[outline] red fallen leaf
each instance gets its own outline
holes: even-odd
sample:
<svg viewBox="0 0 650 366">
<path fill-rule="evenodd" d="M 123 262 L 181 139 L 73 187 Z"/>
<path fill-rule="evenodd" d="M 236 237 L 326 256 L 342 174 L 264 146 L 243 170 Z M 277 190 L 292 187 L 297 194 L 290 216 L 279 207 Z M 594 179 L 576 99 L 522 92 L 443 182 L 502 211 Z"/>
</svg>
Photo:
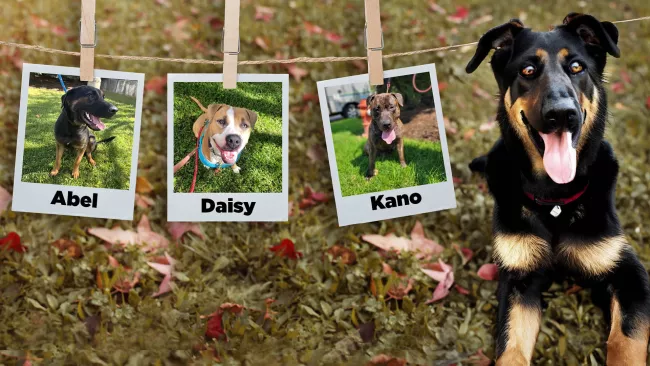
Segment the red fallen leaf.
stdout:
<svg viewBox="0 0 650 366">
<path fill-rule="evenodd" d="M 454 278 L 453 267 L 445 263 L 440 259 L 439 259 L 438 263 L 432 263 L 424 265 L 421 271 L 439 283 L 435 288 L 431 299 L 425 303 L 429 304 L 444 298 L 449 294 L 449 291 L 454 282 Z"/>
<path fill-rule="evenodd" d="M 326 40 L 327 40 L 333 43 L 340 43 L 343 38 L 342 36 L 336 33 L 332 32 L 326 32 L 325 35 Z"/>
<path fill-rule="evenodd" d="M 439 92 L 441 92 L 446 89 L 448 88 L 448 83 L 444 81 L 443 81 L 439 83 L 438 84 L 438 88 Z"/>
<path fill-rule="evenodd" d="M 0 214 L 7 210 L 9 204 L 12 200 L 12 194 L 7 191 L 7 190 L 0 186 Z"/>
<path fill-rule="evenodd" d="M 207 326 L 205 334 L 208 338 L 220 339 L 225 336 L 225 332 L 222 324 L 223 312 L 218 311 L 217 313 L 211 316 L 207 323 Z"/>
<path fill-rule="evenodd" d="M 467 289 L 457 284 L 455 284 L 454 287 L 458 292 L 464 295 L 469 295 L 470 293 L 471 292 Z"/>
<path fill-rule="evenodd" d="M 389 356 L 385 354 L 381 354 L 373 357 L 365 366 L 406 366 L 407 364 L 406 359 L 393 357 L 394 356 Z"/>
<path fill-rule="evenodd" d="M 144 88 L 147 91 L 151 91 L 156 93 L 157 94 L 164 94 L 167 83 L 167 77 L 165 76 L 155 76 L 147 81 Z"/>
<path fill-rule="evenodd" d="M 43 28 L 49 26 L 49 21 L 46 20 L 35 15 L 31 14 L 30 17 L 32 24 L 37 28 Z"/>
<path fill-rule="evenodd" d="M 293 242 L 289 239 L 283 239 L 280 244 L 274 246 L 269 249 L 276 254 L 276 256 L 284 257 L 296 260 L 302 257 L 303 255 L 302 253 L 295 250 L 295 246 Z"/>
<path fill-rule="evenodd" d="M 459 185 L 463 183 L 463 179 L 458 177 L 452 177 L 452 181 L 454 185 L 455 186 Z"/>
<path fill-rule="evenodd" d="M 141 195 L 136 193 L 135 198 L 135 202 L 137 206 L 143 208 L 147 208 L 152 206 L 155 204 L 155 200 L 152 198 L 147 196 Z"/>
<path fill-rule="evenodd" d="M 165 33 L 172 37 L 175 41 L 180 42 L 185 42 L 191 38 L 190 34 L 185 30 L 186 26 L 190 23 L 190 19 L 183 17 L 179 17 L 176 22 L 172 24 L 165 27 Z"/>
<path fill-rule="evenodd" d="M 26 253 L 27 248 L 21 244 L 21 239 L 19 235 L 15 232 L 9 232 L 6 237 L 0 238 L 0 250 L 4 251 L 4 250 L 17 252 L 18 253 Z"/>
<path fill-rule="evenodd" d="M 473 27 L 486 23 L 490 22 L 493 20 L 493 16 L 489 14 L 485 15 L 484 15 L 470 22 L 470 25 Z"/>
<path fill-rule="evenodd" d="M 409 278 L 405 275 L 394 272 L 391 267 L 386 263 L 382 261 L 383 272 L 386 274 L 391 275 L 395 273 L 399 280 L 397 283 L 393 284 L 386 294 L 389 299 L 401 300 L 412 290 L 415 279 Z"/>
<path fill-rule="evenodd" d="M 277 314 L 277 312 L 271 310 L 271 306 L 276 300 L 271 298 L 267 298 L 265 301 L 265 310 L 264 319 L 272 319 L 275 314 Z"/>
<path fill-rule="evenodd" d="M 453 248 L 461 255 L 462 259 L 462 265 L 464 265 L 470 261 L 472 259 L 473 255 L 473 251 L 469 248 L 462 248 L 458 245 L 457 244 L 453 244 Z"/>
<path fill-rule="evenodd" d="M 53 26 L 51 29 L 52 33 L 58 36 L 63 36 L 67 34 L 68 33 L 68 29 L 62 26 L 56 25 L 58 26 Z"/>
<path fill-rule="evenodd" d="M 391 233 L 385 236 L 373 234 L 362 235 L 362 239 L 367 242 L 378 247 L 383 250 L 388 251 L 394 250 L 399 253 L 403 251 L 407 252 L 411 251 L 416 253 L 416 257 L 422 259 L 426 259 L 430 258 L 434 255 L 440 254 L 444 249 L 441 245 L 434 241 L 425 237 L 423 228 L 421 223 L 417 221 L 411 232 L 411 239 L 403 237 L 398 237 Z"/>
<path fill-rule="evenodd" d="M 288 204 L 288 216 L 290 217 L 294 215 L 294 203 L 293 201 L 289 201 Z"/>
<path fill-rule="evenodd" d="M 451 22 L 456 23 L 460 23 L 468 17 L 469 13 L 469 9 L 465 7 L 461 6 L 458 6 L 455 13 L 448 16 L 447 19 Z"/>
<path fill-rule="evenodd" d="M 275 13 L 275 9 L 269 7 L 261 6 L 257 5 L 255 8 L 256 11 L 255 16 L 255 20 L 260 20 L 264 22 L 268 22 L 273 19 Z"/>
<path fill-rule="evenodd" d="M 620 93 L 624 92 L 625 86 L 623 82 L 616 82 L 612 84 L 611 83 L 611 88 L 614 93 Z"/>
<path fill-rule="evenodd" d="M 468 141 L 472 139 L 477 129 L 471 128 L 467 130 L 463 135 L 464 140 Z"/>
<path fill-rule="evenodd" d="M 631 78 L 629 74 L 626 70 L 622 70 L 620 74 L 623 81 L 628 84 L 631 84 L 632 82 Z"/>
<path fill-rule="evenodd" d="M 142 176 L 138 176 L 136 180 L 136 193 L 144 194 L 149 193 L 153 191 L 153 187 L 146 177 Z"/>
<path fill-rule="evenodd" d="M 205 240 L 205 236 L 202 232 L 200 227 L 198 223 L 176 222 L 170 222 L 166 225 L 168 230 L 174 240 L 179 240 L 185 233 L 190 232 Z"/>
<path fill-rule="evenodd" d="M 169 254 L 165 252 L 166 263 L 159 263 L 162 261 L 152 262 L 147 262 L 148 265 L 153 268 L 157 271 L 164 276 L 157 292 L 151 296 L 156 297 L 171 291 L 172 289 L 171 285 L 172 281 L 173 274 L 173 270 L 176 260 L 172 258 Z"/>
<path fill-rule="evenodd" d="M 139 283 L 140 274 L 137 270 L 135 274 L 131 279 L 131 275 L 132 271 L 131 268 L 121 265 L 113 256 L 109 255 L 108 258 L 108 263 L 110 267 L 116 269 L 120 269 L 123 271 L 117 279 L 113 285 L 113 289 L 118 292 L 125 293 L 129 293 L 132 288 Z M 104 288 L 104 284 L 102 279 L 101 272 L 97 269 L 96 278 L 97 286 L 100 288 Z"/>
<path fill-rule="evenodd" d="M 310 22 L 304 20 L 303 25 L 306 31 L 310 34 L 321 34 L 323 33 L 323 29 L 320 27 Z"/>
<path fill-rule="evenodd" d="M 479 277 L 485 280 L 490 280 L 488 281 L 496 280 L 498 277 L 498 268 L 496 264 L 488 263 L 489 264 L 485 264 L 480 267 L 477 273 Z"/>
<path fill-rule="evenodd" d="M 492 360 L 483 353 L 482 349 L 479 349 L 474 355 L 470 356 L 468 360 L 469 364 L 477 366 L 488 366 L 492 365 Z"/>
<path fill-rule="evenodd" d="M 93 235 L 107 242 L 112 245 L 126 246 L 127 245 L 136 245 L 141 246 L 143 251 L 147 252 L 155 249 L 168 247 L 169 243 L 168 239 L 161 235 L 151 230 L 150 224 L 146 215 L 143 215 L 137 227 L 137 232 L 130 230 L 124 230 L 118 227 L 111 229 L 99 227 L 100 228 L 90 228 L 87 230 L 89 234 Z"/>
<path fill-rule="evenodd" d="M 451 134 L 449 135 L 454 135 L 458 132 L 457 128 L 452 125 L 451 122 L 447 117 L 443 117 L 444 124 L 446 133 Z"/>
<path fill-rule="evenodd" d="M 445 9 L 436 3 L 432 1 L 429 1 L 429 10 L 441 14 L 445 14 L 447 13 Z"/>
<path fill-rule="evenodd" d="M 60 255 L 64 255 L 71 258 L 77 258 L 81 257 L 83 253 L 79 244 L 72 240 L 63 238 L 61 238 L 50 244 L 58 249 Z"/>
<path fill-rule="evenodd" d="M 284 64 L 285 68 L 286 68 L 288 73 L 298 82 L 299 82 L 303 79 L 302 78 L 308 75 L 308 71 L 295 65 L 296 64 Z"/>
<path fill-rule="evenodd" d="M 493 119 L 487 122 L 481 124 L 479 128 L 479 131 L 484 132 L 491 130 L 498 126 L 498 125 L 497 121 Z"/>
<path fill-rule="evenodd" d="M 348 265 L 356 263 L 356 254 L 350 249 L 341 245 L 336 244 L 331 247 L 326 252 L 331 255 L 333 260 L 339 259 L 340 257 L 341 262 Z"/>
<path fill-rule="evenodd" d="M 647 109 L 650 109 L 650 96 L 648 97 L 647 97 L 646 101 L 646 105 Z M 0 206 L 1 208 L 1 204 Z"/>
<path fill-rule="evenodd" d="M 254 40 L 255 44 L 261 48 L 262 49 L 266 51 L 270 48 L 269 47 L 265 39 L 261 37 L 257 36 Z"/>
<path fill-rule="evenodd" d="M 223 20 L 217 17 L 213 16 L 209 16 L 207 19 L 207 23 L 209 23 L 211 28 L 214 30 L 219 30 L 223 28 L 224 24 Z"/>
</svg>

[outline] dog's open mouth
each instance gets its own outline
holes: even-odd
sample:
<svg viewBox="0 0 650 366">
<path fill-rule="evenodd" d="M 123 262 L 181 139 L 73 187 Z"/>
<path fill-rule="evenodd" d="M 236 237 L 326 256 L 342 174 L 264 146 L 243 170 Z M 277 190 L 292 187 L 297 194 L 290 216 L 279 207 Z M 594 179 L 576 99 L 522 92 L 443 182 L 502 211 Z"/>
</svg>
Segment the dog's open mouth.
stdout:
<svg viewBox="0 0 650 366">
<path fill-rule="evenodd" d="M 87 112 L 83 111 L 82 110 L 81 114 L 84 121 L 88 126 L 90 128 L 95 131 L 100 131 L 105 129 L 105 125 L 104 124 L 100 119 L 100 118 Z"/>
<path fill-rule="evenodd" d="M 210 146 L 214 151 L 216 147 L 216 149 L 219 153 L 224 163 L 229 164 L 235 164 L 237 160 L 237 157 L 243 148 L 243 146 L 237 149 L 233 150 L 228 150 L 221 148 L 214 138 L 210 138 Z"/>
<path fill-rule="evenodd" d="M 382 131 L 382 139 L 388 144 L 390 144 L 395 140 L 396 136 L 395 129 L 393 128 L 389 129 L 391 130 Z"/>
<path fill-rule="evenodd" d="M 526 125 L 530 136 L 543 158 L 544 168 L 551 179 L 558 184 L 565 184 L 570 182 L 575 178 L 577 166 L 577 153 L 576 149 L 579 133 L 573 133 L 565 128 L 547 133 L 543 133 L 534 129 L 527 119 L 523 111 L 521 111 L 522 119 Z"/>
</svg>

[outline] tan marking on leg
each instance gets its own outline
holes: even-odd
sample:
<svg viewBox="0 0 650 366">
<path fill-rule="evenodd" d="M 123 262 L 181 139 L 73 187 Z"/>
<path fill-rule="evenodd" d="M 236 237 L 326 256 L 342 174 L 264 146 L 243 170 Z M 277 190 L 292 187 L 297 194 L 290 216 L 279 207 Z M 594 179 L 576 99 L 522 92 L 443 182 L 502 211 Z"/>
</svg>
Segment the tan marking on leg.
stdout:
<svg viewBox="0 0 650 366">
<path fill-rule="evenodd" d="M 557 55 L 560 62 L 563 62 L 566 57 L 568 56 L 569 52 L 570 51 L 566 48 L 562 48 L 558 53 Z"/>
<path fill-rule="evenodd" d="M 511 100 L 510 89 L 508 89 L 504 97 L 504 102 L 509 118 L 510 122 L 528 154 L 532 164 L 534 173 L 538 176 L 546 175 L 546 172 L 543 163 L 542 157 L 529 135 L 528 130 L 521 116 L 521 111 L 526 109 L 525 100 L 520 97 L 513 105 Z"/>
<path fill-rule="evenodd" d="M 85 153 L 85 149 L 84 149 L 77 151 L 77 156 L 75 160 L 72 173 L 72 177 L 76 180 L 79 176 L 79 166 L 83 157 Z"/>
<path fill-rule="evenodd" d="M 561 243 L 557 249 L 557 256 L 567 261 L 572 267 L 576 267 L 588 275 L 601 275 L 611 271 L 616 265 L 620 257 L 622 251 L 629 247 L 624 235 L 606 238 L 591 244 L 581 244 L 577 245 L 569 242 Z"/>
<path fill-rule="evenodd" d="M 508 316 L 508 339 L 505 350 L 496 363 L 497 366 L 528 366 L 531 362 L 537 337 L 541 323 L 541 309 L 534 307 L 527 307 L 520 304 L 517 300 L 513 300 Z"/>
<path fill-rule="evenodd" d="M 96 163 L 92 157 L 92 153 L 91 152 L 87 152 L 86 155 L 87 158 L 89 163 L 94 167 L 96 166 Z"/>
<path fill-rule="evenodd" d="M 649 336 L 649 325 L 647 321 L 641 320 L 637 321 L 636 328 L 636 332 L 632 334 L 632 338 L 625 336 L 622 331 L 623 314 L 621 314 L 620 304 L 617 299 L 613 296 L 611 306 L 611 328 L 607 344 L 607 365 L 614 366 L 622 365 L 629 366 L 642 366 L 646 365 L 647 351 Z"/>
<path fill-rule="evenodd" d="M 494 238 L 494 256 L 496 261 L 502 266 L 511 270 L 532 271 L 551 259 L 551 249 L 549 244 L 543 239 L 535 235 L 515 234 L 496 234 Z"/>
<path fill-rule="evenodd" d="M 51 176 L 56 176 L 59 172 L 61 165 L 62 156 L 64 152 L 65 148 L 65 147 L 57 142 L 56 145 L 56 154 L 54 167 L 50 173 Z"/>
<path fill-rule="evenodd" d="M 536 54 L 542 63 L 547 63 L 549 58 L 548 52 L 546 50 L 542 49 L 537 49 L 536 52 Z"/>
<path fill-rule="evenodd" d="M 598 89 L 594 88 L 592 100 L 591 100 L 583 93 L 580 94 L 580 104 L 582 108 L 587 114 L 584 123 L 582 127 L 581 135 L 578 142 L 577 153 L 579 154 L 583 146 L 586 142 L 588 140 L 588 136 L 593 126 L 596 117 L 598 113 L 599 105 L 599 98 Z"/>
</svg>

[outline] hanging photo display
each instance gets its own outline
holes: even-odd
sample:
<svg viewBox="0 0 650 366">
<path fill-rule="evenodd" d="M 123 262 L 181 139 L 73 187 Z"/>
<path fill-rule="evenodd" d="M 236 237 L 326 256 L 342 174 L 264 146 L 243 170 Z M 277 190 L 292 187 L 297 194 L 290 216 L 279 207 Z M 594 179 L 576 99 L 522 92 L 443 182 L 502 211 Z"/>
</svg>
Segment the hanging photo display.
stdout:
<svg viewBox="0 0 650 366">
<path fill-rule="evenodd" d="M 94 79 L 88 82 L 80 81 L 78 68 L 28 64 L 24 64 L 23 69 L 12 209 L 16 211 L 131 220 L 133 213 L 144 78 L 144 74 L 99 70 L 94 70 Z"/>
<path fill-rule="evenodd" d="M 384 75 L 384 85 L 375 87 L 369 86 L 367 74 L 318 82 L 318 90 L 339 222 L 340 226 L 394 218 L 457 207 L 452 178 L 437 81 L 434 64 L 426 65 L 386 71 Z"/>
<path fill-rule="evenodd" d="M 288 123 L 289 83 L 287 75 L 238 74 L 236 89 L 224 89 L 222 74 L 169 74 L 168 79 L 168 221 L 288 221 Z"/>
</svg>

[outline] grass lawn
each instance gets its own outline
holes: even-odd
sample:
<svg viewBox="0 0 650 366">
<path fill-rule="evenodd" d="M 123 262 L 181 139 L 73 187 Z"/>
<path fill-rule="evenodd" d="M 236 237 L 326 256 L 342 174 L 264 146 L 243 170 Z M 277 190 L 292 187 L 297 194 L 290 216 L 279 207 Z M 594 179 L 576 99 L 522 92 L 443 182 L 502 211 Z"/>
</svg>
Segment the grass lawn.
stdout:
<svg viewBox="0 0 650 366">
<path fill-rule="evenodd" d="M 368 156 L 362 153 L 366 140 L 361 136 L 363 129 L 361 120 L 357 118 L 351 118 L 331 123 L 332 132 L 342 196 L 348 196 L 423 185 L 442 182 L 446 181 L 443 158 L 440 142 L 435 142 L 421 140 L 405 139 L 405 156 L 407 167 L 401 168 L 396 151 L 390 154 L 378 154 L 376 166 L 380 173 L 369 181 L 365 179 L 368 163 Z"/>
<path fill-rule="evenodd" d="M 239 174 L 234 173 L 231 168 L 221 169 L 220 173 L 215 175 L 212 169 L 205 168 L 200 161 L 195 189 L 195 192 L 210 193 L 224 192 L 231 193 L 280 193 L 282 189 L 282 83 L 278 82 L 257 83 L 253 82 L 239 82 L 235 90 L 223 90 L 222 83 L 210 82 L 176 82 L 174 88 L 174 163 L 179 161 L 196 147 L 196 139 L 192 130 L 193 123 L 202 112 L 198 106 L 191 100 L 190 95 L 196 98 L 207 108 L 210 103 L 221 103 L 237 107 L 250 109 L 258 114 L 258 118 L 247 145 L 242 152 L 237 164 L 242 169 Z M 189 192 L 194 170 L 194 156 L 191 161 L 174 175 L 174 192 Z"/>
<path fill-rule="evenodd" d="M 106 100 L 118 107 L 118 112 L 112 119 L 102 119 L 106 126 L 104 131 L 92 131 L 98 141 L 113 136 L 117 137 L 109 143 L 99 144 L 92 156 L 97 163 L 94 169 L 84 157 L 80 165 L 80 177 L 74 180 L 71 175 L 76 153 L 71 149 L 67 149 L 63 156 L 61 168 L 58 175 L 52 178 L 49 174 L 54 165 L 56 148 L 55 146 L 54 125 L 61 111 L 61 90 L 30 87 L 28 93 L 28 100 L 26 124 L 22 180 L 24 182 L 129 190 L 135 115 L 135 99 L 127 96 L 106 92 Z"/>
</svg>

